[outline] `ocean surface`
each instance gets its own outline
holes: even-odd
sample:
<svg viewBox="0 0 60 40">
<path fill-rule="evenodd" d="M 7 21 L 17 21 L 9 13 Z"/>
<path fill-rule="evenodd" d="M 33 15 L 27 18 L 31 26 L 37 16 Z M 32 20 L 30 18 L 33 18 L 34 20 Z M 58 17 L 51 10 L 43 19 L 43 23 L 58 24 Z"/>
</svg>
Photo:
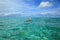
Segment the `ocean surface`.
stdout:
<svg viewBox="0 0 60 40">
<path fill-rule="evenodd" d="M 29 22 L 27 18 L 0 18 L 0 40 L 60 40 L 60 18 L 31 18 L 31 22 L 30 20 Z"/>
</svg>

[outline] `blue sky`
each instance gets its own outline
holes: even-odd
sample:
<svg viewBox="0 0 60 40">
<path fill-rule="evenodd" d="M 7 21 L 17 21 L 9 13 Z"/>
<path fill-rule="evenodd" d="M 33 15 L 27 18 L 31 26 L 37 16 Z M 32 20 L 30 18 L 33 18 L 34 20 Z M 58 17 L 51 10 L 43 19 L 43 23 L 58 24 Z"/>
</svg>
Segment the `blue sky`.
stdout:
<svg viewBox="0 0 60 40">
<path fill-rule="evenodd" d="M 60 0 L 0 0 L 0 16 L 7 16 L 14 15 L 18 14 L 16 15 L 27 16 L 39 16 L 43 15 L 54 16 L 60 16 Z"/>
</svg>

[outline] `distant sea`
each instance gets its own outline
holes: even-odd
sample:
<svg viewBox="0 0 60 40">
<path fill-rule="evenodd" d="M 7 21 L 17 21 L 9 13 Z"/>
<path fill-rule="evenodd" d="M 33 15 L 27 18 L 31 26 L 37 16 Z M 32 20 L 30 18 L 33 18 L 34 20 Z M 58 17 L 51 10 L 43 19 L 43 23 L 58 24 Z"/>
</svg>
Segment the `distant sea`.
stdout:
<svg viewBox="0 0 60 40">
<path fill-rule="evenodd" d="M 28 22 L 28 18 L 22 18 L 24 17 L 20 18 L 0 18 L 0 40 L 60 40 L 60 18 L 46 18 L 32 17 L 30 22 L 29 20 Z"/>
</svg>

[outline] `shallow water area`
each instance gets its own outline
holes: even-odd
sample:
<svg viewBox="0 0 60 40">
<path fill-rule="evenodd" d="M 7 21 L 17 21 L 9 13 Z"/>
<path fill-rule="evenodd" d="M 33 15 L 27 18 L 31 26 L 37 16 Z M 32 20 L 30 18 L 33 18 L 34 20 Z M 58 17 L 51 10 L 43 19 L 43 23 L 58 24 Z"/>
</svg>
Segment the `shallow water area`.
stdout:
<svg viewBox="0 0 60 40">
<path fill-rule="evenodd" d="M 60 20 L 59 22 L 60 18 L 31 18 L 33 19 L 29 22 L 28 23 L 27 18 L 0 18 L 0 40 L 60 40 Z"/>
</svg>

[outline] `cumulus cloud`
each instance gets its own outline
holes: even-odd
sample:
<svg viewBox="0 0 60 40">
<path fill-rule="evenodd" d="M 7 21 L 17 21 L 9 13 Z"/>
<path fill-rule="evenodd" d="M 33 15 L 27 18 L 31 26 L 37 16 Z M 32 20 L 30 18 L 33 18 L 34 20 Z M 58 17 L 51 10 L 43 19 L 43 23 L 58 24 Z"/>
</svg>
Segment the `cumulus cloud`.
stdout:
<svg viewBox="0 0 60 40">
<path fill-rule="evenodd" d="M 41 2 L 39 6 L 39 8 L 44 8 L 51 7 L 53 4 L 48 1 L 46 2 Z"/>
</svg>

